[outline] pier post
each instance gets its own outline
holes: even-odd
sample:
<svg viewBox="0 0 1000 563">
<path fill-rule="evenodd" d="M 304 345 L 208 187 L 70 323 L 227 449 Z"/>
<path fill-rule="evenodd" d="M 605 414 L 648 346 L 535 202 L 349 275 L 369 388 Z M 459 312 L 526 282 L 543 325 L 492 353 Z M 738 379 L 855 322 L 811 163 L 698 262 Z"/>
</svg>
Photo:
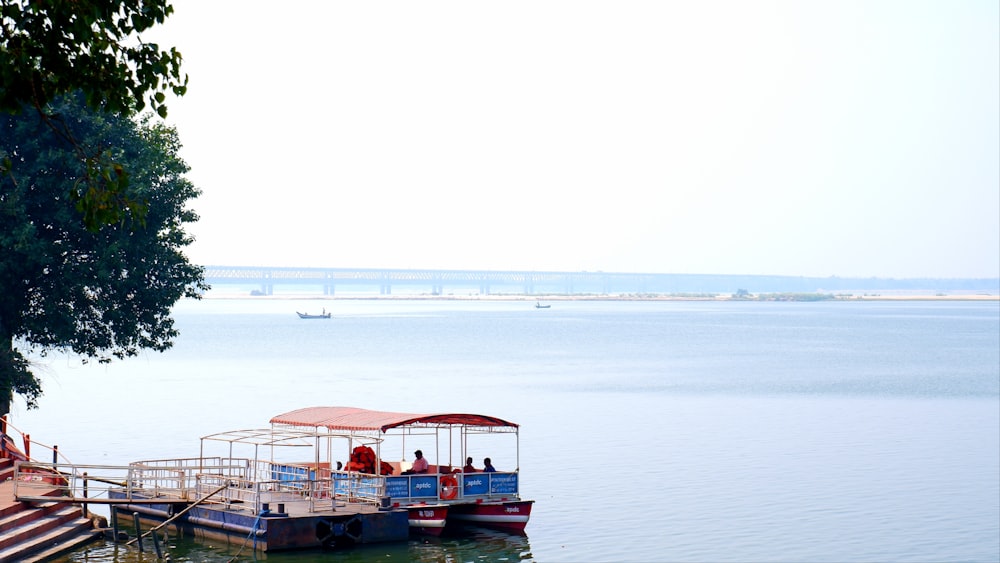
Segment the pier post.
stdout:
<svg viewBox="0 0 1000 563">
<path fill-rule="evenodd" d="M 84 499 L 88 498 L 88 473 L 83 471 L 83 484 L 82 493 Z M 84 501 L 82 504 L 82 511 L 85 518 L 89 517 L 88 504 Z"/>
<path fill-rule="evenodd" d="M 162 551 L 160 546 L 157 532 L 154 527 L 151 532 L 154 550 L 158 559 L 163 559 Z"/>
<path fill-rule="evenodd" d="M 132 512 L 136 534 L 136 542 L 140 553 L 144 552 L 142 536 L 140 525 L 140 518 L 138 512 Z"/>
</svg>

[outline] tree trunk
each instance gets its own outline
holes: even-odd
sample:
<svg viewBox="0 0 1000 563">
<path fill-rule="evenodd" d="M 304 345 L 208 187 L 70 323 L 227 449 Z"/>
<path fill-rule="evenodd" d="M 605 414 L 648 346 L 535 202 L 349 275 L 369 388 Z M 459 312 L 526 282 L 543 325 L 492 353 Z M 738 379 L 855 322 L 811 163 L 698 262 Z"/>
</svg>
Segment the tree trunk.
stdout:
<svg viewBox="0 0 1000 563">
<path fill-rule="evenodd" d="M 17 368 L 15 361 L 13 349 L 13 337 L 5 328 L 2 317 L 0 317 L 0 416 L 4 416 L 10 412 L 10 408 L 12 397 L 13 386 L 17 376 L 16 372 Z"/>
</svg>

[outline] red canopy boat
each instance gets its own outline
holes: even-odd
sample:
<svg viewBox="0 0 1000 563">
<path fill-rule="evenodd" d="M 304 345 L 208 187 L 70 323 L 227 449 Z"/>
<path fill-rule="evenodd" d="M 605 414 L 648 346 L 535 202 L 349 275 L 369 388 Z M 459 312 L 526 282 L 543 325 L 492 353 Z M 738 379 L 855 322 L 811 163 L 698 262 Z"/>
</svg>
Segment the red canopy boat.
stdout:
<svg viewBox="0 0 1000 563">
<path fill-rule="evenodd" d="M 333 434 L 357 437 L 363 445 L 353 448 L 346 470 L 366 476 L 382 493 L 382 502 L 395 507 L 407 508 L 413 531 L 438 535 L 446 525 L 468 523 L 523 533 L 529 518 L 533 501 L 521 499 L 519 491 L 519 469 L 518 424 L 492 416 L 468 413 L 431 413 L 419 414 L 369 410 L 351 407 L 320 406 L 300 409 L 272 417 L 272 428 L 309 428 L 318 435 L 322 430 Z M 459 454 L 458 461 L 472 458 L 471 452 L 485 451 L 469 447 L 470 438 L 497 434 L 514 436 L 514 469 L 462 471 L 463 461 L 454 462 L 452 455 Z M 405 457 L 407 439 L 434 453 L 426 473 L 412 473 Z M 390 460 L 392 446 L 400 447 L 402 456 L 398 462 Z"/>
</svg>

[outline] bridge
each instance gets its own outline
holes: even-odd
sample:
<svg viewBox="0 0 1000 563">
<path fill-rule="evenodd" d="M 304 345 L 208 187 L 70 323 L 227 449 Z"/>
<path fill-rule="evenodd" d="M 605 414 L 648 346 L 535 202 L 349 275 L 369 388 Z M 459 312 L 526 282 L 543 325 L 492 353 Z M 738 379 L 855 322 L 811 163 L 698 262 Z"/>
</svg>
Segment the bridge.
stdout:
<svg viewBox="0 0 1000 563">
<path fill-rule="evenodd" d="M 206 266 L 206 282 L 214 286 L 229 284 L 257 284 L 262 295 L 273 295 L 275 286 L 315 287 L 324 295 L 334 295 L 338 288 L 349 288 L 353 291 L 376 291 L 382 295 L 390 295 L 394 288 L 404 287 L 413 292 L 420 292 L 441 295 L 447 291 L 475 291 L 483 295 L 500 292 L 533 295 L 537 293 L 611 293 L 626 287 L 638 292 L 655 280 L 655 274 L 612 274 L 608 273 L 516 271 L 375 269 L 341 268 L 252 267 L 224 266 Z"/>
<path fill-rule="evenodd" d="M 205 266 L 206 282 L 213 286 L 251 286 L 254 294 L 273 295 L 277 286 L 292 288 L 297 292 L 314 290 L 319 294 L 332 296 L 338 291 L 391 295 L 394 289 L 404 288 L 408 294 L 444 295 L 450 293 L 542 295 L 700 294 L 732 294 L 743 288 L 752 293 L 790 292 L 833 292 L 845 290 L 883 291 L 888 290 L 996 290 L 997 279 L 984 280 L 851 278 L 749 275 L 527 271 L 342 268 Z"/>
</svg>

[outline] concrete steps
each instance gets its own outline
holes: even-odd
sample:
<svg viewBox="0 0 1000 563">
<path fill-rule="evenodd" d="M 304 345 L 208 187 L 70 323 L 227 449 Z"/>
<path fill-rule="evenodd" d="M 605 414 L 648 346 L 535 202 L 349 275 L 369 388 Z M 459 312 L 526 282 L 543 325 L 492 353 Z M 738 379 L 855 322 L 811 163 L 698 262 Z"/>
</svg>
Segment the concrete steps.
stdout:
<svg viewBox="0 0 1000 563">
<path fill-rule="evenodd" d="M 17 562 L 31 563 L 44 561 L 97 538 L 100 533 L 89 519 L 84 516 L 80 507 L 74 504 L 61 501 L 55 495 L 51 501 L 32 503 L 16 501 L 13 491 L 13 464 L 8 459 L 0 459 L 0 563 Z"/>
</svg>

